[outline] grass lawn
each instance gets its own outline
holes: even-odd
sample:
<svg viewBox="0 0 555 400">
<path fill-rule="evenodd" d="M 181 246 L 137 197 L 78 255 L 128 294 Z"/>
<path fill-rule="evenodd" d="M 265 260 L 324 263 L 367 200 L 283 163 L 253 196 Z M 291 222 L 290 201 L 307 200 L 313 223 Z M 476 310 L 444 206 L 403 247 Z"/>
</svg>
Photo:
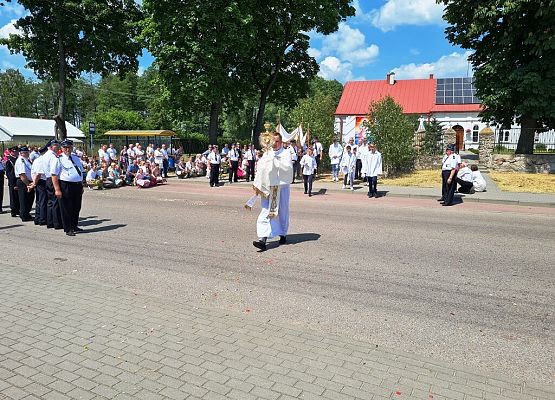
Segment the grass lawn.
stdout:
<svg viewBox="0 0 555 400">
<path fill-rule="evenodd" d="M 394 186 L 406 186 L 427 187 L 432 188 L 441 187 L 441 170 L 419 170 L 408 174 L 403 175 L 399 177 L 391 178 L 384 178 L 379 180 L 379 184 Z"/>
<path fill-rule="evenodd" d="M 539 174 L 517 173 L 507 173 L 495 172 L 491 171 L 489 175 L 496 183 L 499 188 L 504 191 L 535 193 L 555 193 L 555 174 Z"/>
</svg>

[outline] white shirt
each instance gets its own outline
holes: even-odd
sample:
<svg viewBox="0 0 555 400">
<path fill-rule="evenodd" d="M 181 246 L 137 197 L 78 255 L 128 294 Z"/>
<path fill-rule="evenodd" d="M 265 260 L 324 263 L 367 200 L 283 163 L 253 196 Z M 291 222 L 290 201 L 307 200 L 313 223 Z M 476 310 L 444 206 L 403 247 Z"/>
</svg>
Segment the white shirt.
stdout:
<svg viewBox="0 0 555 400">
<path fill-rule="evenodd" d="M 323 148 L 321 143 L 319 142 L 315 142 L 313 146 L 314 152 L 314 156 L 315 158 L 320 156 L 322 154 Z"/>
<path fill-rule="evenodd" d="M 367 145 L 363 146 L 359 146 L 357 149 L 357 160 L 362 160 L 369 151 Z"/>
<path fill-rule="evenodd" d="M 451 155 L 444 155 L 442 162 L 442 170 L 447 170 L 449 171 L 453 169 L 456 169 L 458 164 L 456 154 L 452 153 Z"/>
<path fill-rule="evenodd" d="M 382 157 L 381 153 L 377 151 L 373 152 L 367 149 L 367 152 L 361 157 L 362 165 L 361 173 L 366 176 L 371 177 L 375 177 L 383 174 L 382 163 Z"/>
<path fill-rule="evenodd" d="M 248 149 L 246 153 L 247 160 L 252 161 L 252 160 L 256 160 L 256 149 L 252 148 L 254 149 Z"/>
<path fill-rule="evenodd" d="M 210 164 L 220 164 L 221 160 L 221 156 L 218 153 L 212 152 L 207 157 Z"/>
<path fill-rule="evenodd" d="M 56 153 L 49 149 L 43 156 L 44 158 L 43 163 L 43 167 L 46 178 L 51 178 L 52 175 L 58 175 L 58 169 L 59 159 Z"/>
<path fill-rule="evenodd" d="M 472 172 L 470 168 L 468 167 L 462 167 L 457 173 L 457 177 L 466 182 L 471 182 L 473 181 Z"/>
<path fill-rule="evenodd" d="M 291 156 L 292 161 L 297 161 L 298 159 L 297 151 L 297 147 L 295 146 L 289 146 L 288 148 L 289 152 L 290 150 Z"/>
<path fill-rule="evenodd" d="M 154 152 L 155 163 L 159 165 L 161 165 L 163 164 L 164 156 L 163 152 L 161 150 L 157 149 Z"/>
<path fill-rule="evenodd" d="M 129 148 L 128 150 L 127 148 L 127 152 L 129 159 L 133 159 L 135 156 L 135 150 L 133 148 Z"/>
<path fill-rule="evenodd" d="M 354 171 L 356 164 L 356 155 L 352 153 L 346 153 L 343 157 L 341 162 L 341 166 L 344 173 L 349 173 L 354 172 Z"/>
<path fill-rule="evenodd" d="M 165 149 L 163 148 L 160 150 L 163 156 L 163 158 L 167 160 L 169 158 L 168 153 L 169 152 Z"/>
<path fill-rule="evenodd" d="M 28 180 L 32 182 L 32 176 L 31 171 L 32 165 L 28 158 L 25 158 L 21 156 L 19 156 L 16 161 L 15 163 L 14 170 L 16 177 L 17 178 L 19 178 L 21 174 L 25 174 Z"/>
<path fill-rule="evenodd" d="M 339 164 L 343 150 L 342 146 L 340 144 L 336 143 L 331 145 L 330 145 L 328 154 L 330 158 L 331 162 L 332 165 Z"/>
<path fill-rule="evenodd" d="M 96 180 L 98 176 L 98 173 L 95 168 L 91 168 L 88 172 L 86 176 L 86 179 L 87 181 Z"/>
<path fill-rule="evenodd" d="M 472 172 L 473 182 L 473 186 L 475 190 L 475 191 L 482 192 L 486 190 L 486 182 L 482 175 L 480 171 L 474 171 Z"/>
<path fill-rule="evenodd" d="M 301 159 L 300 164 L 302 168 L 302 171 L 303 175 L 310 175 L 314 174 L 314 170 L 317 168 L 317 164 L 315 159 L 314 157 L 309 155 L 310 154 L 305 154 Z"/>
<path fill-rule="evenodd" d="M 34 150 L 30 153 L 29 158 L 30 162 L 33 163 L 34 161 L 35 160 L 40 157 L 40 153 L 39 152 Z"/>
<path fill-rule="evenodd" d="M 106 152 L 111 160 L 112 159 L 116 157 L 117 153 L 116 149 L 114 148 L 108 148 L 106 151 Z"/>
<path fill-rule="evenodd" d="M 136 148 L 134 151 L 136 159 L 139 161 L 142 161 L 144 158 L 144 151 L 141 149 Z"/>
<path fill-rule="evenodd" d="M 71 155 L 69 157 L 63 154 L 59 158 L 59 179 L 66 182 L 82 182 L 82 178 L 83 168 L 81 161 L 78 157 Z M 72 158 L 73 162 L 68 158 L 70 157 Z M 79 169 L 80 173 L 76 170 Z"/>
<path fill-rule="evenodd" d="M 39 156 L 33 163 L 31 169 L 31 174 L 33 178 L 39 175 L 41 180 L 46 180 L 46 178 L 43 165 L 45 160 L 45 156 Z"/>
<path fill-rule="evenodd" d="M 230 149 L 228 153 L 228 157 L 229 157 L 231 161 L 238 161 L 239 157 L 239 153 L 237 149 Z"/>
</svg>

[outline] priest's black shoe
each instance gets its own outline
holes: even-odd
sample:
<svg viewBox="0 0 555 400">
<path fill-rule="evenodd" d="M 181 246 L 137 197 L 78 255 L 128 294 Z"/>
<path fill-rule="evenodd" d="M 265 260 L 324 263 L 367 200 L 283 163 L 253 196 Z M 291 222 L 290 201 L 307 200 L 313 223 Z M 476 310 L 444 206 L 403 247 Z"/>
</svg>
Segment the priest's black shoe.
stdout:
<svg viewBox="0 0 555 400">
<path fill-rule="evenodd" d="M 257 248 L 263 251 L 267 250 L 266 249 L 266 243 L 264 241 L 260 240 L 255 240 L 257 241 L 253 241 L 253 245 Z"/>
<path fill-rule="evenodd" d="M 286 244 L 287 242 L 286 236 L 280 236 L 279 243 L 280 244 Z"/>
</svg>

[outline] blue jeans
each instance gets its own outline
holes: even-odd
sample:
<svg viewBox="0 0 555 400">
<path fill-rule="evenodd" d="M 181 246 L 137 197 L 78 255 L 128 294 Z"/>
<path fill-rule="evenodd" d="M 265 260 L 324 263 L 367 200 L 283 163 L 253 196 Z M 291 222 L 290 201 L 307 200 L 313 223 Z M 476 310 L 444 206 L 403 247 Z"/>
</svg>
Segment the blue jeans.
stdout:
<svg viewBox="0 0 555 400">
<path fill-rule="evenodd" d="M 331 164 L 332 174 L 333 178 L 338 178 L 339 172 L 339 164 Z"/>
</svg>

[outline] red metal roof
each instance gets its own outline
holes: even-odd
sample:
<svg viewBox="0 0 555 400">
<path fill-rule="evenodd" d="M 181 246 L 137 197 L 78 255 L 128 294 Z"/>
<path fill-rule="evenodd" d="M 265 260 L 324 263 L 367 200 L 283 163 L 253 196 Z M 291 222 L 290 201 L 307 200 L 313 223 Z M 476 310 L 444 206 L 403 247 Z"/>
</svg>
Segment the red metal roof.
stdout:
<svg viewBox="0 0 555 400">
<path fill-rule="evenodd" d="M 337 115 L 364 115 L 368 114 L 370 104 L 383 98 L 389 95 L 398 103 L 403 107 L 404 113 L 409 114 L 429 114 L 435 112 L 476 112 L 481 111 L 481 104 L 435 105 L 436 79 L 430 78 L 428 79 L 396 80 L 394 84 L 389 84 L 386 79 L 375 81 L 355 81 L 347 82 L 345 86 L 339 103 L 335 113 Z"/>
</svg>

